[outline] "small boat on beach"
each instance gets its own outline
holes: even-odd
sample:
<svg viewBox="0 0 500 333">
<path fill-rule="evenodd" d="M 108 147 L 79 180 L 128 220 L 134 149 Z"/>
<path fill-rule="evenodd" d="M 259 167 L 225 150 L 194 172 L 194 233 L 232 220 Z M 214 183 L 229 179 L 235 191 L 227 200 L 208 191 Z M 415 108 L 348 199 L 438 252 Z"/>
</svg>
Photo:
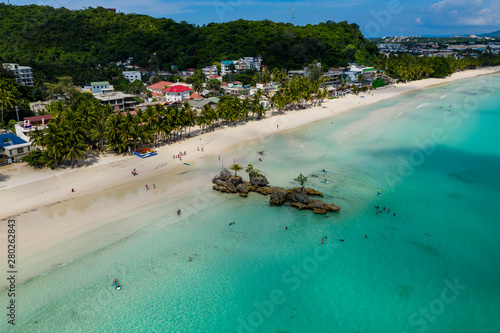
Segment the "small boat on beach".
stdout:
<svg viewBox="0 0 500 333">
<path fill-rule="evenodd" d="M 115 278 L 113 281 L 113 286 L 114 286 L 116 290 L 121 290 L 121 286 L 119 284 L 116 280 Z"/>
<path fill-rule="evenodd" d="M 134 153 L 137 156 L 141 158 L 146 158 L 157 155 L 157 151 L 153 150 L 149 148 L 142 148 L 144 149 L 135 150 Z"/>
</svg>

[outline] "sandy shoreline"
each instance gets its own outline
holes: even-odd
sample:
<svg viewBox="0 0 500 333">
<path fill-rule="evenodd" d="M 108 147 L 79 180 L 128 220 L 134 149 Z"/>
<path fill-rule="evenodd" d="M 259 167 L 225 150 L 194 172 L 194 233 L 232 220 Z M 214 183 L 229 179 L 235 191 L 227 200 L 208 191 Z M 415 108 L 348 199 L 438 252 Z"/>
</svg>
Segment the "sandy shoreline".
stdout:
<svg viewBox="0 0 500 333">
<path fill-rule="evenodd" d="M 328 101 L 317 107 L 271 117 L 239 126 L 226 128 L 158 148 L 158 155 L 147 159 L 141 159 L 135 156 L 116 156 L 108 154 L 86 163 L 80 168 L 55 171 L 49 170 L 36 170 L 23 164 L 17 164 L 1 168 L 0 199 L 2 205 L 0 225 L 0 240 L 5 244 L 8 218 L 16 219 L 18 271 L 18 281 L 23 281 L 126 237 L 141 228 L 140 223 L 133 223 L 125 218 L 131 214 L 146 211 L 160 201 L 168 203 L 174 215 L 177 208 L 175 202 L 181 197 L 190 193 L 198 187 L 202 186 L 200 197 L 212 195 L 207 184 L 223 162 L 227 167 L 235 156 L 229 156 L 227 152 L 243 145 L 248 148 L 251 142 L 265 138 L 275 133 L 292 129 L 351 110 L 424 88 L 483 75 L 499 72 L 500 67 L 491 67 L 457 73 L 445 79 L 427 79 L 378 90 L 371 93 Z M 187 155 L 181 160 L 171 158 L 180 151 L 186 151 Z M 6 250 L 0 253 L 0 261 L 7 262 Z M 145 190 L 145 183 L 151 187 L 154 182 L 158 189 Z M 130 172 L 135 167 L 140 175 L 133 177 Z M 118 220 L 122 220 L 118 233 L 115 227 Z M 172 218 L 172 224 L 180 220 Z M 197 151 L 203 147 L 205 152 Z M 71 193 L 73 187 L 77 192 Z"/>
</svg>

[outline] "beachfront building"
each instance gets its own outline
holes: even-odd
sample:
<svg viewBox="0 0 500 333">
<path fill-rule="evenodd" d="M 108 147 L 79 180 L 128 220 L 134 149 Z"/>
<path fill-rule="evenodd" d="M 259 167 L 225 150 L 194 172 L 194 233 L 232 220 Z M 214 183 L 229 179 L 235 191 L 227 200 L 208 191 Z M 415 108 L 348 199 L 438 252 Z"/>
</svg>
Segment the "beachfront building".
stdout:
<svg viewBox="0 0 500 333">
<path fill-rule="evenodd" d="M 185 85 L 180 84 L 176 84 L 176 85 L 171 86 L 163 90 L 165 97 L 167 103 L 174 102 L 179 102 L 189 98 L 192 89 L 188 87 Z"/>
<path fill-rule="evenodd" d="M 108 91 L 108 92 L 93 94 L 96 99 L 100 100 L 103 104 L 110 105 L 115 111 L 119 111 L 134 110 L 135 108 L 136 102 L 134 98 L 134 95 L 128 94 L 121 92 Z"/>
<path fill-rule="evenodd" d="M 142 81 L 141 74 L 141 72 L 139 71 L 123 71 L 122 73 L 126 79 L 130 81 L 131 82 L 133 82 L 137 80 Z"/>
<path fill-rule="evenodd" d="M 280 87 L 280 84 L 276 82 L 270 82 L 266 84 L 260 83 L 256 83 L 256 86 L 249 89 L 249 95 L 252 96 L 258 91 L 261 91 L 267 94 L 278 91 Z"/>
<path fill-rule="evenodd" d="M 45 130 L 53 115 L 47 114 L 37 116 L 29 117 L 24 117 L 24 120 L 16 123 L 14 127 L 15 127 L 16 135 L 22 139 L 28 142 L 30 141 L 31 133 L 37 129 L 41 131 Z"/>
<path fill-rule="evenodd" d="M 204 72 L 205 77 L 209 78 L 213 76 L 217 76 L 218 74 L 218 70 L 216 65 L 211 65 L 213 66 L 208 66 L 202 69 L 203 74 Z"/>
<path fill-rule="evenodd" d="M 322 88 L 338 88 L 342 83 L 345 68 L 330 68 L 329 71 L 324 74 L 325 81 L 319 86 Z"/>
<path fill-rule="evenodd" d="M 358 80 L 360 73 L 363 77 L 363 80 L 371 80 L 376 73 L 376 70 L 372 67 L 359 66 L 354 64 L 353 64 L 349 70 L 345 72 L 349 77 L 352 82 L 359 82 L 359 78 Z"/>
<path fill-rule="evenodd" d="M 4 68 L 13 72 L 17 83 L 20 84 L 24 86 L 33 86 L 33 79 L 32 68 L 28 66 L 19 66 L 18 64 L 12 63 L 7 63 L 3 64 Z"/>
<path fill-rule="evenodd" d="M 98 82 L 91 82 L 92 92 L 94 94 L 98 94 L 106 92 L 110 92 L 114 90 L 110 88 L 110 85 L 108 81 L 100 81 Z"/>
<path fill-rule="evenodd" d="M 0 132 L 0 165 L 4 165 L 9 164 L 15 162 L 21 161 L 23 157 L 31 152 L 31 144 L 27 141 L 20 138 L 13 133 L 9 131 L 1 129 Z"/>
</svg>

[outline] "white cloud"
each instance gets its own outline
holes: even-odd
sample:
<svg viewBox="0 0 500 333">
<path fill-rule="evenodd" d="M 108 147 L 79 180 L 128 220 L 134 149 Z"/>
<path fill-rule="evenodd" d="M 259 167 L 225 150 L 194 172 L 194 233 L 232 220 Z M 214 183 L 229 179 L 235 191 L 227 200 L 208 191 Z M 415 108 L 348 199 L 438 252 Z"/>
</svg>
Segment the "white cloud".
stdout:
<svg viewBox="0 0 500 333">
<path fill-rule="evenodd" d="M 482 4 L 482 0 L 442 0 L 436 3 L 435 3 L 430 6 L 430 9 L 436 11 L 446 10 L 451 8 L 462 7 L 466 7 L 479 6 Z"/>
<path fill-rule="evenodd" d="M 497 26 L 500 21 L 500 3 L 496 0 L 442 0 L 431 5 L 428 12 L 432 15 L 439 15 L 439 21 L 448 25 L 473 26 Z"/>
<path fill-rule="evenodd" d="M 415 19 L 415 23 L 419 24 L 423 24 L 422 17 L 418 17 Z"/>
</svg>

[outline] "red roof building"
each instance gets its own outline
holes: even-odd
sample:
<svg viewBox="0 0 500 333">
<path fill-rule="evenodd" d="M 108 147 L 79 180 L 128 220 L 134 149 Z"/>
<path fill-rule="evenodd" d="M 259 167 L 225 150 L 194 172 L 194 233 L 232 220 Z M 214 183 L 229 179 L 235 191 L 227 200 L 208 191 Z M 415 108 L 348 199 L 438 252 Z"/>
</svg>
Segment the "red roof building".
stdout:
<svg viewBox="0 0 500 333">
<path fill-rule="evenodd" d="M 27 122 L 28 122 L 33 125 L 38 125 L 42 124 L 42 122 L 46 123 L 51 120 L 52 115 L 48 114 L 47 115 L 43 115 L 30 117 L 24 117 L 24 121 Z"/>
<path fill-rule="evenodd" d="M 181 101 L 187 99 L 189 99 L 190 95 L 191 88 L 179 84 L 179 85 L 170 86 L 169 88 L 163 90 L 165 93 L 166 102 L 176 102 Z"/>
<path fill-rule="evenodd" d="M 199 98 L 203 98 L 203 96 L 200 96 L 202 95 L 196 93 L 192 93 L 189 98 L 192 99 Z"/>
<path fill-rule="evenodd" d="M 166 87 L 170 86 L 174 83 L 171 82 L 165 81 L 161 81 L 154 84 L 148 86 L 147 89 L 153 93 L 153 95 L 162 95 L 165 88 Z"/>
<path fill-rule="evenodd" d="M 175 86 L 171 86 L 166 89 L 162 90 L 165 92 L 172 93 L 178 93 L 187 91 L 191 91 L 191 89 L 183 85 L 173 85 Z"/>
</svg>

